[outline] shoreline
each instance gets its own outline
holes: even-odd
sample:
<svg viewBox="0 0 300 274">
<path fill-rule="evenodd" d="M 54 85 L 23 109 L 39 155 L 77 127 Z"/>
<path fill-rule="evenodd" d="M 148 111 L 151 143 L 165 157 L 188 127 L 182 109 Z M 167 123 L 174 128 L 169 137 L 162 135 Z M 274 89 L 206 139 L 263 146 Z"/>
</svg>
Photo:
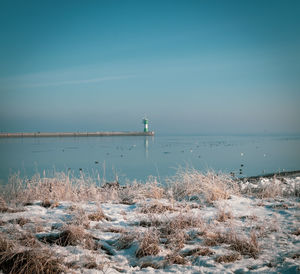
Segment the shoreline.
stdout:
<svg viewBox="0 0 300 274">
<path fill-rule="evenodd" d="M 237 179 L 244 182 L 247 181 L 257 181 L 261 179 L 262 178 L 270 178 L 275 177 L 279 179 L 282 178 L 295 178 L 299 176 L 300 176 L 300 170 L 294 170 L 292 171 L 287 171 L 270 173 L 258 175 L 252 176 L 248 176 L 239 178 Z"/>
<path fill-rule="evenodd" d="M 250 176 L 243 177 L 239 177 L 231 176 L 235 181 L 243 183 L 248 181 L 249 182 L 257 182 L 264 178 L 268 179 L 272 178 L 276 177 L 275 178 L 280 180 L 285 178 L 288 179 L 295 179 L 296 177 L 300 177 L 300 170 L 292 170 L 294 171 L 290 171 L 276 172 L 263 174 Z M 9 177 L 8 176 L 6 183 L 5 180 L 0 178 L 0 186 L 8 185 Z M 223 175 L 230 175 L 230 173 L 223 173 Z M 29 178 L 33 177 L 35 174 L 31 175 L 33 176 L 29 176 Z M 205 172 L 201 172 L 202 174 L 206 174 Z M 129 181 L 135 181 L 135 179 L 131 180 Z M 67 172 L 62 171 L 61 172 L 65 173 Z M 146 183 L 146 182 L 147 181 L 143 182 Z M 37 173 L 40 174 L 42 173 Z"/>
</svg>

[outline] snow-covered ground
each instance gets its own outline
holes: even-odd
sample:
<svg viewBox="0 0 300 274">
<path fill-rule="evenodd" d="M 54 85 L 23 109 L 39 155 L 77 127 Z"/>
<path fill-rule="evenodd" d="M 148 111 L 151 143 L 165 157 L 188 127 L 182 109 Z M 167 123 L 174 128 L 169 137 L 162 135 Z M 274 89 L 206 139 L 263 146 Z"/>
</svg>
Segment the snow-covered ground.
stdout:
<svg viewBox="0 0 300 274">
<path fill-rule="evenodd" d="M 169 272 L 176 273 L 296 273 L 300 271 L 300 177 L 293 178 L 269 179 L 263 178 L 253 182 L 238 182 L 239 191 L 230 192 L 225 198 L 206 199 L 192 193 L 180 200 L 172 188 L 163 190 L 158 196 L 159 188 L 150 188 L 150 192 L 137 195 L 137 187 L 129 199 L 114 199 L 102 201 L 92 200 L 73 201 L 53 200 L 37 200 L 13 208 L 8 203 L 2 202 L 0 217 L 0 230 L 2 241 L 12 242 L 16 251 L 31 249 L 44 250 L 49 248 L 54 258 L 58 257 L 67 273 L 116 273 L 125 272 L 134 273 L 138 272 L 153 273 Z M 1 247 L 0 256 L 6 251 Z M 4 259 L 0 257 L 0 267 Z M 68 238 L 63 238 L 67 231 Z"/>
</svg>

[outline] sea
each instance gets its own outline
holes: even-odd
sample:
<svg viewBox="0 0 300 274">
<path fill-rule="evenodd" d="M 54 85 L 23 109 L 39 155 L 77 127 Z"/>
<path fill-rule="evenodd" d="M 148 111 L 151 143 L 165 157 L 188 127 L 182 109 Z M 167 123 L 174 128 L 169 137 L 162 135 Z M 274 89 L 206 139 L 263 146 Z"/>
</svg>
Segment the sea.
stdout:
<svg viewBox="0 0 300 274">
<path fill-rule="evenodd" d="M 23 178 L 29 178 L 38 172 L 41 176 L 52 177 L 58 172 L 64 172 L 74 176 L 84 176 L 94 179 L 98 182 L 113 181 L 117 180 L 121 183 L 136 180 L 142 182 L 154 177 L 160 182 L 164 182 L 168 178 L 174 176 L 181 169 L 195 169 L 203 172 L 214 171 L 218 173 L 233 173 L 238 177 L 254 176 L 277 172 L 300 170 L 300 136 L 213 136 L 201 135 L 185 136 L 181 135 L 163 136 L 158 135 L 154 136 L 70 137 L 0 138 L 0 184 L 6 184 L 11 176 L 17 175 Z"/>
</svg>

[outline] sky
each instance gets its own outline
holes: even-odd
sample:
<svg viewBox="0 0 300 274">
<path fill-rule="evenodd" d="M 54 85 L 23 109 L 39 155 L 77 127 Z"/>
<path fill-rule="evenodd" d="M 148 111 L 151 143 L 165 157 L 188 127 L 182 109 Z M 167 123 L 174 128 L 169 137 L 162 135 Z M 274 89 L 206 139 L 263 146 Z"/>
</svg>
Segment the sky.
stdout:
<svg viewBox="0 0 300 274">
<path fill-rule="evenodd" d="M 252 0 L 236 1 L 216 0 L 148 1 L 119 0 L 101 1 L 54 0 L 31 1 L 0 0 L 0 132 L 72 131 L 121 131 L 142 130 L 142 117 L 148 116 L 150 129 L 159 134 L 300 134 L 300 1 Z"/>
</svg>

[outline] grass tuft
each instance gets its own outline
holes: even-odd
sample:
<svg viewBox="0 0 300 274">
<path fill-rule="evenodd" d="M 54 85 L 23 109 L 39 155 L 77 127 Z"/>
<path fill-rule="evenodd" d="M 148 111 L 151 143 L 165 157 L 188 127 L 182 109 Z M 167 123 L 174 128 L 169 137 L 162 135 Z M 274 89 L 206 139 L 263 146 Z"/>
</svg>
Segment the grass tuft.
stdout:
<svg viewBox="0 0 300 274">
<path fill-rule="evenodd" d="M 33 248 L 37 248 L 41 247 L 41 244 L 33 234 L 29 233 L 24 233 L 26 234 L 22 234 L 18 239 L 18 242 L 23 246 Z"/>
<path fill-rule="evenodd" d="M 20 251 L 14 250 L 9 250 L 0 253 L 0 269 L 5 273 L 31 274 L 38 274 L 47 273 L 52 274 L 65 272 L 65 268 L 62 265 L 62 261 L 56 257 L 54 257 L 52 253 L 48 250 L 44 249 L 30 249 L 28 250 L 24 250 Z"/>
<path fill-rule="evenodd" d="M 230 254 L 222 255 L 217 257 L 215 260 L 216 262 L 221 263 L 227 263 L 234 262 L 241 259 L 241 255 L 238 253 L 232 253 Z"/>
<path fill-rule="evenodd" d="M 0 233 L 0 252 L 1 254 L 6 252 L 9 251 L 13 250 L 15 247 L 15 242 L 12 241 L 7 238 L 4 233 Z"/>
<path fill-rule="evenodd" d="M 41 237 L 40 238 L 41 241 L 47 243 L 52 244 L 56 244 L 62 246 L 67 246 L 72 245 L 70 246 L 83 245 L 86 249 L 96 250 L 98 246 L 92 236 L 86 233 L 85 232 L 83 228 L 79 226 L 69 225 L 71 226 L 66 227 L 63 231 L 57 234 L 52 234 Z"/>
<path fill-rule="evenodd" d="M 175 231 L 192 227 L 201 227 L 203 223 L 202 219 L 200 217 L 196 217 L 190 214 L 184 214 L 180 213 L 169 220 L 165 222 L 161 222 L 160 225 L 160 230 L 162 234 L 167 235 L 173 234 L 174 232 Z"/>
<path fill-rule="evenodd" d="M 104 219 L 104 220 L 108 220 L 110 219 L 106 216 L 101 208 L 97 208 L 99 209 L 97 211 L 93 213 L 88 215 L 88 219 L 92 221 L 100 221 Z"/>
<path fill-rule="evenodd" d="M 227 210 L 227 212 L 225 209 L 221 209 L 221 207 L 218 211 L 217 217 L 216 220 L 220 222 L 226 222 L 228 220 L 233 219 L 233 215 L 232 212 Z"/>
<path fill-rule="evenodd" d="M 216 246 L 220 244 L 229 244 L 231 249 L 238 252 L 243 255 L 247 255 L 254 258 L 255 259 L 258 257 L 260 250 L 257 240 L 257 235 L 253 232 L 252 231 L 249 237 L 248 237 L 244 235 L 244 236 L 237 235 L 237 233 L 233 231 L 228 231 L 230 232 L 226 232 L 222 233 L 221 232 L 213 233 L 207 233 L 205 239 L 204 244 L 210 246 Z"/>
<path fill-rule="evenodd" d="M 15 213 L 22 212 L 25 210 L 16 208 L 4 207 L 0 207 L 0 213 Z"/>
<path fill-rule="evenodd" d="M 156 202 L 148 204 L 145 204 L 141 207 L 140 212 L 146 214 L 159 214 L 163 213 L 167 211 L 174 211 L 173 207 L 169 206 L 170 205 L 165 205 L 157 201 Z"/>
<path fill-rule="evenodd" d="M 160 252 L 159 243 L 159 232 L 155 229 L 149 229 L 149 230 L 145 232 L 141 238 L 139 243 L 139 247 L 137 251 L 136 252 L 136 257 L 139 258 L 146 256 L 152 255 L 156 255 Z"/>
<path fill-rule="evenodd" d="M 40 249 L 38 245 L 32 244 L 32 241 L 29 245 L 30 240 L 28 239 L 35 236 L 30 237 L 27 235 L 25 235 L 26 239 L 24 246 L 29 246 L 34 248 L 23 250 L 17 245 L 15 241 L 9 240 L 1 232 L 0 237 L 0 269 L 5 273 L 32 274 L 36 274 L 49 273 L 49 274 L 64 273 L 66 272 L 61 260 L 56 257 L 47 249 Z"/>
<path fill-rule="evenodd" d="M 215 252 L 210 249 L 206 247 L 196 247 L 198 248 L 194 248 L 185 252 L 183 252 L 183 256 L 209 256 L 214 254 Z"/>
<path fill-rule="evenodd" d="M 188 238 L 188 234 L 184 231 L 179 229 L 173 229 L 169 235 L 167 235 L 167 246 L 172 250 L 178 251 L 179 250 L 183 248 L 185 243 Z"/>
<path fill-rule="evenodd" d="M 136 235 L 132 232 L 124 232 L 118 239 L 115 245 L 118 250 L 127 249 L 131 247 L 133 243 L 136 238 Z"/>
<path fill-rule="evenodd" d="M 51 207 L 52 208 L 60 206 L 58 205 L 60 204 L 56 201 L 52 201 L 54 200 L 50 201 L 49 199 L 45 199 L 41 202 L 41 206 L 47 208 Z"/>
<path fill-rule="evenodd" d="M 167 255 L 165 259 L 166 261 L 169 265 L 176 264 L 184 265 L 187 264 L 187 260 L 181 255 L 176 252 L 174 252 L 172 253 Z"/>
<path fill-rule="evenodd" d="M 85 263 L 84 261 L 83 267 L 89 269 L 97 269 L 98 267 L 97 262 L 96 264 L 96 259 L 94 257 L 90 256 L 86 256 L 85 260 L 87 261 Z"/>
<path fill-rule="evenodd" d="M 157 262 L 153 261 L 143 261 L 142 263 L 141 261 L 140 267 L 141 269 L 150 267 L 151 268 L 156 269 L 160 269 L 164 267 L 165 266 Z"/>
<path fill-rule="evenodd" d="M 26 218 L 21 217 L 19 218 L 14 220 L 13 222 L 20 225 L 21 227 L 25 225 L 27 223 L 32 222 L 30 220 Z"/>
<path fill-rule="evenodd" d="M 168 192 L 171 197 L 178 201 L 185 200 L 193 200 L 197 199 L 200 200 L 204 199 L 206 202 L 211 203 L 217 200 L 223 199 L 227 199 L 233 194 L 239 194 L 239 187 L 236 181 L 232 180 L 231 176 L 223 175 L 217 175 L 211 171 L 205 175 L 193 169 L 189 169 L 187 170 L 179 170 L 174 177 L 169 178 L 168 182 Z"/>
<path fill-rule="evenodd" d="M 5 210 L 8 208 L 6 203 L 4 199 L 0 196 L 0 212 L 7 212 Z"/>
</svg>

